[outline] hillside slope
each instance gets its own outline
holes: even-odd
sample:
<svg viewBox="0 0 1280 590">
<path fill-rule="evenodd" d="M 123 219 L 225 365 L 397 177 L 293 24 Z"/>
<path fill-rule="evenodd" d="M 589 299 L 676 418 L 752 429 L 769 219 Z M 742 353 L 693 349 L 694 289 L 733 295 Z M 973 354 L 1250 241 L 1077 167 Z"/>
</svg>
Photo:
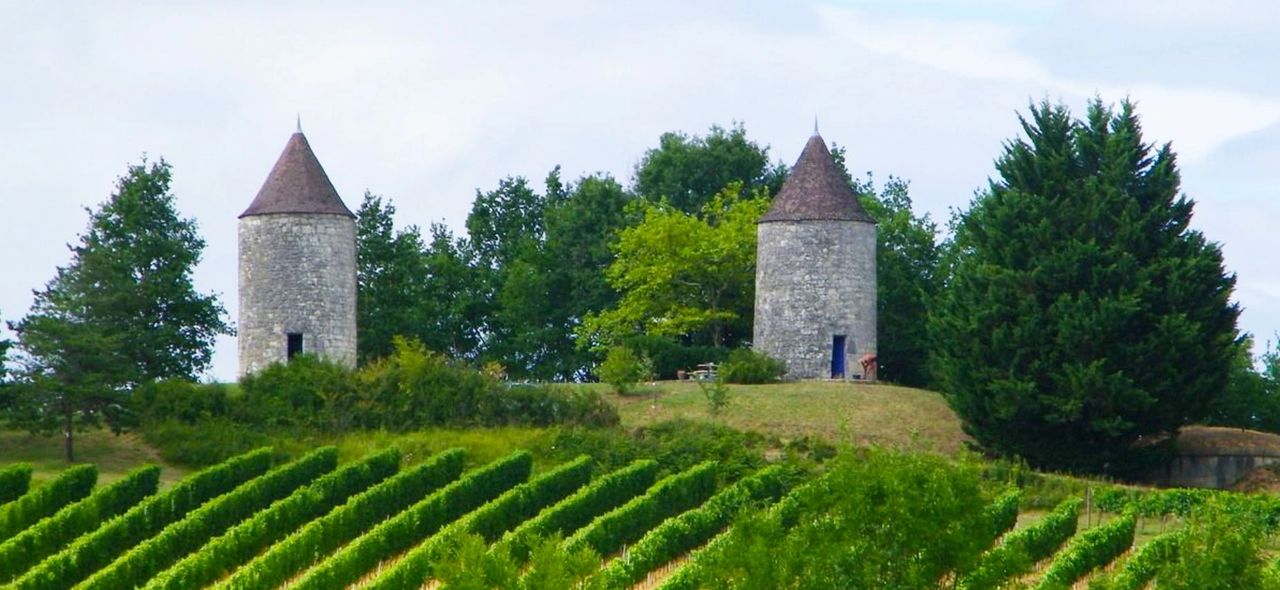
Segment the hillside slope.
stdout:
<svg viewBox="0 0 1280 590">
<path fill-rule="evenodd" d="M 962 431 L 960 421 L 939 393 L 924 390 L 888 385 L 850 382 L 821 382 L 811 381 L 764 385 L 730 385 L 730 402 L 718 416 L 711 416 L 704 395 L 696 382 L 662 382 L 641 388 L 640 392 L 627 396 L 609 394 L 608 398 L 618 406 L 624 427 L 629 429 L 676 418 L 713 421 L 737 428 L 775 435 L 785 440 L 811 434 L 832 443 L 846 442 L 861 446 L 874 444 L 909 450 L 922 450 L 953 454 L 962 449 L 968 438 Z"/>
</svg>

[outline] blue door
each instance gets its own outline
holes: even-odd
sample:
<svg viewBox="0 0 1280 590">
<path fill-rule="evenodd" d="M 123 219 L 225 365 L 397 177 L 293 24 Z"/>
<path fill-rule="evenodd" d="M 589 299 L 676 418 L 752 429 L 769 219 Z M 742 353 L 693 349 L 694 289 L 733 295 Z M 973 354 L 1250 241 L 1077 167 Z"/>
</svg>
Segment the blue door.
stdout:
<svg viewBox="0 0 1280 590">
<path fill-rule="evenodd" d="M 831 376 L 833 379 L 838 378 L 844 378 L 846 371 L 846 335 L 833 335 L 831 366 Z"/>
</svg>

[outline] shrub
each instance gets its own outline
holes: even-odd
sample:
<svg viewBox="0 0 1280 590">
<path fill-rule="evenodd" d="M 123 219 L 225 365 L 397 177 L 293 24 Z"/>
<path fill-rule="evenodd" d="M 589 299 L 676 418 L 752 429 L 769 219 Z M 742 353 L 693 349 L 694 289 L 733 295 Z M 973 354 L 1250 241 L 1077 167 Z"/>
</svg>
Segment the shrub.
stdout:
<svg viewBox="0 0 1280 590">
<path fill-rule="evenodd" d="M 1057 554 L 1048 568 L 1044 573 L 1037 587 L 1042 590 L 1067 590 L 1078 580 L 1091 571 L 1107 564 L 1126 551 L 1133 544 L 1135 529 L 1135 516 L 1127 515 L 1093 528 L 1073 538 L 1065 549 Z"/>
<path fill-rule="evenodd" d="M 0 541 L 6 540 L 42 519 L 51 515 L 66 506 L 89 495 L 97 481 L 97 469 L 91 465 L 78 465 L 61 472 L 54 480 L 32 490 L 15 501 L 0 508 Z"/>
<path fill-rule="evenodd" d="M 31 465 L 26 463 L 18 463 L 0 469 L 0 506 L 17 499 L 29 491 L 31 476 L 33 469 Z"/>
<path fill-rule="evenodd" d="M 285 363 L 276 363 L 259 372 L 243 376 L 240 383 L 242 396 L 234 409 L 239 421 L 266 426 L 307 426 L 331 428 L 341 430 L 349 426 L 354 417 L 345 406 L 357 395 L 357 381 L 354 372 L 342 365 L 312 355 L 304 354 L 294 357 Z"/>
<path fill-rule="evenodd" d="M 299 590 L 340 588 L 354 582 L 383 560 L 394 556 L 412 547 L 422 539 L 522 482 L 528 477 L 532 467 L 532 456 L 524 451 L 519 451 L 490 464 L 472 471 L 412 506 L 379 524 L 306 573 L 292 588 Z"/>
<path fill-rule="evenodd" d="M 708 541 L 729 524 L 731 519 L 754 502 L 777 500 L 786 490 L 780 466 L 773 466 L 745 478 L 714 495 L 702 505 L 666 520 L 648 532 L 629 550 L 626 558 L 613 560 L 593 578 L 593 588 L 626 590 L 641 580 L 647 573 Z"/>
<path fill-rule="evenodd" d="M 214 587 L 219 588 L 252 589 L 277 587 L 352 539 L 356 538 L 377 524 L 418 502 L 458 476 L 463 467 L 464 451 L 454 448 L 440 453 L 420 465 L 408 469 L 352 498 L 320 519 L 314 520 L 289 535 Z"/>
<path fill-rule="evenodd" d="M 1156 584 L 1162 590 L 1219 590 L 1256 589 L 1262 586 L 1265 563 L 1262 556 L 1263 545 L 1267 540 L 1265 523 L 1249 514 L 1237 512 L 1235 504 L 1215 498 L 1195 514 L 1187 525 L 1177 550 L 1156 574 Z"/>
<path fill-rule="evenodd" d="M 1155 576 L 1157 571 L 1176 556 L 1184 532 L 1180 530 L 1158 536 L 1136 549 L 1132 555 L 1118 568 L 1110 572 L 1103 572 L 1090 579 L 1089 590 L 1142 590 Z"/>
<path fill-rule="evenodd" d="M 773 358 L 766 354 L 749 349 L 742 348 L 733 350 L 720 368 L 720 377 L 729 383 L 740 384 L 763 384 L 777 382 L 787 373 L 787 367 L 785 361 Z"/>
<path fill-rule="evenodd" d="M 994 589 L 1003 581 L 1028 572 L 1036 562 L 1049 556 L 1075 533 L 1078 522 L 1081 499 L 1073 498 L 1063 502 L 1049 514 L 1032 525 L 1008 535 L 1003 543 L 982 555 L 973 571 L 961 577 L 957 586 L 965 590 L 981 590 Z"/>
<path fill-rule="evenodd" d="M 616 393 L 623 395 L 631 393 L 639 382 L 649 377 L 652 372 L 652 361 L 646 362 L 643 357 L 627 346 L 614 346 L 609 349 L 604 360 L 598 368 L 597 373 L 602 381 L 612 386 Z"/>
<path fill-rule="evenodd" d="M 372 590 L 409 588 L 425 583 L 434 575 L 434 565 L 444 560 L 457 546 L 459 535 L 478 535 L 487 543 L 493 541 L 522 522 L 536 515 L 538 511 L 566 497 L 589 480 L 591 471 L 590 458 L 583 456 L 569 463 L 557 467 L 526 483 L 518 485 L 491 501 L 484 504 L 404 554 L 394 566 L 384 571 L 366 587 Z"/>
<path fill-rule="evenodd" d="M 668 337 L 653 335 L 637 335 L 622 339 L 620 344 L 653 361 L 653 371 L 656 378 L 663 379 L 675 379 L 679 370 L 689 371 L 704 363 L 723 363 L 731 351 L 726 347 L 706 346 L 694 346 L 682 344 Z"/>
<path fill-rule="evenodd" d="M 220 463 L 231 457 L 265 446 L 271 442 L 271 438 L 258 427 L 233 421 L 229 418 L 224 417 L 203 420 L 190 424 L 171 419 L 167 419 L 157 423 L 146 425 L 141 434 L 148 444 L 156 448 L 162 458 L 169 462 L 194 467 L 204 467 Z"/>
<path fill-rule="evenodd" d="M 669 517 L 694 507 L 707 499 L 715 491 L 716 467 L 715 462 L 704 462 L 684 472 L 669 476 L 655 484 L 648 492 L 597 518 L 565 540 L 564 547 L 572 553 L 587 547 L 603 556 L 614 553 L 624 545 L 636 541 L 650 529 Z"/>
<path fill-rule="evenodd" d="M 211 539 L 320 476 L 333 470 L 337 463 L 337 451 L 335 447 L 322 447 L 297 460 L 281 466 L 218 497 L 183 515 L 181 519 L 130 549 L 107 567 L 96 572 L 85 581 L 84 585 L 91 588 L 129 590 L 139 587 L 181 558 L 198 549 Z"/>
<path fill-rule="evenodd" d="M 296 491 L 284 499 L 253 515 L 178 562 L 148 583 L 145 588 L 171 588 L 175 589 L 205 587 L 251 558 L 264 548 L 309 521 L 323 514 L 345 499 L 394 474 L 398 468 L 400 456 L 398 450 L 391 448 L 368 456 L 321 477 L 311 484 Z"/>
<path fill-rule="evenodd" d="M 653 483 L 657 470 L 657 464 L 651 460 L 638 460 L 630 465 L 599 478 L 556 505 L 545 510 L 506 533 L 494 547 L 492 552 L 508 554 L 517 563 L 525 562 L 542 539 L 553 536 L 570 534 L 582 527 L 598 516 L 615 508 L 642 493 Z"/>
<path fill-rule="evenodd" d="M 154 536 L 169 524 L 178 520 L 210 499 L 216 497 L 265 472 L 271 465 L 272 449 L 264 448 L 234 458 L 184 479 L 165 492 L 148 498 L 89 533 L 77 538 L 60 552 L 42 562 L 12 583 L 12 589 L 43 590 L 49 588 L 69 588 L 116 559 L 120 554 L 141 542 Z"/>
<path fill-rule="evenodd" d="M 707 403 L 709 413 L 713 416 L 717 416 L 729 402 L 729 390 L 723 378 L 718 378 L 712 382 L 703 381 L 699 381 L 698 385 Z"/>
<path fill-rule="evenodd" d="M 210 419 L 227 417 L 231 410 L 231 404 L 228 385 L 217 383 L 202 384 L 180 379 L 171 379 L 154 382 L 144 383 L 135 389 L 131 398 L 136 412 L 144 426 L 167 421 L 173 421 L 189 425 Z"/>
<path fill-rule="evenodd" d="M 154 465 L 148 465 L 131 471 L 119 481 L 109 486 L 101 487 L 88 497 L 65 508 L 0 544 L 0 583 L 8 582 L 67 545 L 81 535 L 96 528 L 104 521 L 124 512 L 144 498 L 156 492 L 159 480 L 160 468 Z"/>
</svg>

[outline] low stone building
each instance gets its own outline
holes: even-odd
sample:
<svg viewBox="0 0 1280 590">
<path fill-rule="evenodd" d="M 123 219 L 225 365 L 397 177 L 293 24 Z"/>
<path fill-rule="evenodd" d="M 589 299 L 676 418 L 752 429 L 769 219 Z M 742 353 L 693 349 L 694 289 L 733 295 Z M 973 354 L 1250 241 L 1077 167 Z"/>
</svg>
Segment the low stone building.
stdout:
<svg viewBox="0 0 1280 590">
<path fill-rule="evenodd" d="M 293 134 L 251 205 L 239 216 L 239 313 L 238 330 L 240 375 L 250 374 L 303 352 L 313 354 L 354 367 L 357 353 L 356 310 L 357 296 L 355 215 L 345 206 L 314 154 L 301 130 Z"/>
<path fill-rule="evenodd" d="M 863 360 L 868 360 L 873 373 L 877 338 L 876 222 L 859 203 L 857 197 L 816 128 L 769 211 L 759 220 L 753 345 L 756 350 L 787 362 L 789 378 L 874 378 L 863 371 Z"/>
<path fill-rule="evenodd" d="M 1151 475 L 1150 482 L 1162 486 L 1225 489 L 1234 486 L 1251 473 L 1262 467 L 1280 463 L 1280 435 L 1237 428 L 1221 427 L 1189 426 L 1181 429 L 1176 438 L 1176 453 L 1165 469 Z"/>
</svg>

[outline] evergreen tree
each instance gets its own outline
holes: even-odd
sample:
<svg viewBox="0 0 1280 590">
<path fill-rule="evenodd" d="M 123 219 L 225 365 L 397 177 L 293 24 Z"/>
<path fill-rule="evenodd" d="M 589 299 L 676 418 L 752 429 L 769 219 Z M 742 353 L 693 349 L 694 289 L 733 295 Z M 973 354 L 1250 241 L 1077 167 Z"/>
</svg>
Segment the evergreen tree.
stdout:
<svg viewBox="0 0 1280 590">
<path fill-rule="evenodd" d="M 116 192 L 91 215 L 88 228 L 72 250 L 73 258 L 36 296 L 30 313 L 20 321 L 9 326 L 18 333 L 27 380 L 14 415 L 19 423 L 34 430 L 48 431 L 55 415 L 67 440 L 67 457 L 71 458 L 71 436 L 78 424 L 97 424 L 105 411 L 113 428 L 120 428 L 114 410 L 122 391 L 141 382 L 170 378 L 193 379 L 210 364 L 215 336 L 232 333 L 223 319 L 225 312 L 215 296 L 197 293 L 190 277 L 204 247 L 193 220 L 180 218 L 169 190 L 171 167 L 164 161 L 130 165 L 126 175 L 118 180 Z"/>
<path fill-rule="evenodd" d="M 1094 99 L 1084 121 L 1074 120 L 1065 107 L 1042 103 L 1021 121 L 1026 137 L 1009 142 L 996 164 L 999 176 L 956 223 L 946 287 L 930 318 L 936 381 L 978 444 L 1001 454 L 1022 456 L 1035 466 L 1094 471 L 1114 470 L 1130 453 L 1131 445 L 1141 436 L 1168 432 L 1204 417 L 1212 400 L 1222 391 L 1236 350 L 1238 307 L 1230 301 L 1235 277 L 1225 274 L 1220 249 L 1189 227 L 1194 203 L 1182 194 L 1174 153 L 1168 144 L 1158 149 L 1143 141 L 1138 117 L 1128 100 L 1116 111 Z"/>
</svg>

